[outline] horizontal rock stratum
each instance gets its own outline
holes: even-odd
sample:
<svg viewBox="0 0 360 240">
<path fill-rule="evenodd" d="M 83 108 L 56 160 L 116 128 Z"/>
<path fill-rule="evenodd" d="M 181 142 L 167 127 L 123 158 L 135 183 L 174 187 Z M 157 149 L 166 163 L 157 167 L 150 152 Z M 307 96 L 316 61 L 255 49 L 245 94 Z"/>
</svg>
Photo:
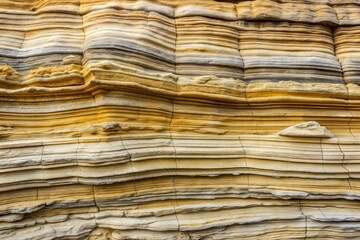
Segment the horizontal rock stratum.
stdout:
<svg viewBox="0 0 360 240">
<path fill-rule="evenodd" d="M 0 0 L 0 239 L 15 240 L 86 239 L 90 240 L 149 239 L 156 240 L 287 239 L 360 239 L 360 0 L 255 0 L 251 1 L 187 0 Z"/>
</svg>

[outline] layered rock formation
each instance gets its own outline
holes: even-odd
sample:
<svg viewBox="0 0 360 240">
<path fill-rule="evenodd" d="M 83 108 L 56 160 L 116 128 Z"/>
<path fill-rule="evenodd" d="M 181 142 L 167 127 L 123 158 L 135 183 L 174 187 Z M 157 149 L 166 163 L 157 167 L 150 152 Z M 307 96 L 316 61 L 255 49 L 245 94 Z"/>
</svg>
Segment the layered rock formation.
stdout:
<svg viewBox="0 0 360 240">
<path fill-rule="evenodd" d="M 181 0 L 1 0 L 0 8 L 0 239 L 283 239 L 358 239 L 360 228 L 360 130 L 359 126 L 360 74 L 360 2 L 353 0 L 257 0 L 250 1 Z"/>
</svg>

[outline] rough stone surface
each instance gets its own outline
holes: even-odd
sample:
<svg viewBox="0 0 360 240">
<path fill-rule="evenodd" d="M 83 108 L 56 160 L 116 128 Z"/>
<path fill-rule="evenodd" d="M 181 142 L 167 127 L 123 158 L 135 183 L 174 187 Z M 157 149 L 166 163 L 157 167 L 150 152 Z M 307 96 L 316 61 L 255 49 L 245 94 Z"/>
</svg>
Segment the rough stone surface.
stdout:
<svg viewBox="0 0 360 240">
<path fill-rule="evenodd" d="M 359 239 L 360 221 L 360 2 L 353 0 L 251 0 L 246 1 L 214 0 L 0 0 L 0 239 L 14 240 L 79 239 L 150 239 L 196 240 L 204 239 Z"/>
<path fill-rule="evenodd" d="M 314 121 L 310 121 L 310 122 L 301 123 L 290 127 L 283 130 L 279 133 L 280 136 L 297 137 L 311 137 L 326 138 L 330 138 L 335 136 L 323 126 L 322 126 L 318 123 Z"/>
</svg>

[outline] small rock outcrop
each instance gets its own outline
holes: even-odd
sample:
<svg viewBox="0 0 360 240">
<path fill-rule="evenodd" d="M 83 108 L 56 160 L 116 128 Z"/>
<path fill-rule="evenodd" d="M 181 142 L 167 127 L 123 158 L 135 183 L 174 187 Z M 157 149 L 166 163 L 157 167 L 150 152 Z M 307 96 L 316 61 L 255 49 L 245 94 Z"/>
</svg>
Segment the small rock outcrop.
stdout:
<svg viewBox="0 0 360 240">
<path fill-rule="evenodd" d="M 335 136 L 326 128 L 327 127 L 321 126 L 318 122 L 312 121 L 308 121 L 310 122 L 306 122 L 294 125 L 283 130 L 279 133 L 280 136 L 297 137 L 307 137 L 326 138 L 331 138 Z"/>
</svg>

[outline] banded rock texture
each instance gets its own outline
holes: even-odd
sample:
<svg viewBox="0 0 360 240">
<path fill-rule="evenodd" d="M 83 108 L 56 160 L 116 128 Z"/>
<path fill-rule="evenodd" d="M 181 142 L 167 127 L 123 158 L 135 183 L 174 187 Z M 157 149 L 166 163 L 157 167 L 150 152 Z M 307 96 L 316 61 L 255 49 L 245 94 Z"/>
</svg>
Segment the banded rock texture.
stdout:
<svg viewBox="0 0 360 240">
<path fill-rule="evenodd" d="M 360 2 L 353 0 L 259 0 L 248 1 L 181 0 L 1 0 L 0 8 L 0 239 L 177 239 L 181 240 L 220 239 L 360 239 L 360 85 Z"/>
</svg>

